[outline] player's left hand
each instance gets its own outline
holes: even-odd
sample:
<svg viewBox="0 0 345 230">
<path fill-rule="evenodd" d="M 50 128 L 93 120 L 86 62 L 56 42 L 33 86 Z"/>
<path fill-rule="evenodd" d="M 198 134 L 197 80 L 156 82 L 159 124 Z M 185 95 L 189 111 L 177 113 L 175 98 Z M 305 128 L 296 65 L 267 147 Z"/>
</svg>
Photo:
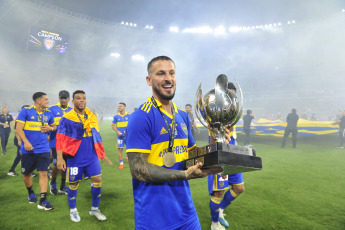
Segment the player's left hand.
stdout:
<svg viewBox="0 0 345 230">
<path fill-rule="evenodd" d="M 42 133 L 46 133 L 52 131 L 52 127 L 48 125 L 43 125 L 45 126 L 41 126 L 41 131 Z"/>
<path fill-rule="evenodd" d="M 105 158 L 102 158 L 102 163 L 104 166 L 105 162 L 105 161 L 109 163 L 109 165 L 113 165 L 113 164 L 107 157 L 103 157 Z"/>
</svg>

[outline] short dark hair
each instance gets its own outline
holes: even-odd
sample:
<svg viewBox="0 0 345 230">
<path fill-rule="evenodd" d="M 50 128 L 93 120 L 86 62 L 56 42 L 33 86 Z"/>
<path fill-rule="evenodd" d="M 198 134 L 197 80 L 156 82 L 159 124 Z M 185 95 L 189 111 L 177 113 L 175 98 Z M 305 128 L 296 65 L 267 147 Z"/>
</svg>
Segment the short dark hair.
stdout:
<svg viewBox="0 0 345 230">
<path fill-rule="evenodd" d="M 292 113 L 295 113 L 295 115 L 297 111 L 296 110 L 296 109 L 292 109 Z"/>
<path fill-rule="evenodd" d="M 186 104 L 185 107 L 189 106 L 190 107 L 192 108 L 192 105 L 190 104 Z"/>
<path fill-rule="evenodd" d="M 126 108 L 126 104 L 123 102 L 118 103 L 121 104 L 125 106 Z"/>
<path fill-rule="evenodd" d="M 247 111 L 248 116 L 249 115 L 253 112 L 249 109 Z"/>
<path fill-rule="evenodd" d="M 236 93 L 237 89 L 233 83 L 234 82 L 228 82 L 228 86 L 227 86 L 229 90 L 234 90 Z"/>
<path fill-rule="evenodd" d="M 30 105 L 24 105 L 20 108 L 22 109 L 28 107 L 30 107 Z"/>
<path fill-rule="evenodd" d="M 72 96 L 73 100 L 76 94 L 81 94 L 79 93 L 83 94 L 87 94 L 82 90 L 77 90 L 73 92 L 73 98 Z"/>
<path fill-rule="evenodd" d="M 152 67 L 153 63 L 160 60 L 165 61 L 172 61 L 174 64 L 175 65 L 174 61 L 169 57 L 165 56 L 158 56 L 154 58 L 148 63 L 147 69 L 148 73 L 149 74 Z"/>
<path fill-rule="evenodd" d="M 35 101 L 39 98 L 40 98 L 45 95 L 48 95 L 46 93 L 42 92 L 38 92 L 34 93 L 32 97 L 33 99 L 33 101 Z"/>
</svg>

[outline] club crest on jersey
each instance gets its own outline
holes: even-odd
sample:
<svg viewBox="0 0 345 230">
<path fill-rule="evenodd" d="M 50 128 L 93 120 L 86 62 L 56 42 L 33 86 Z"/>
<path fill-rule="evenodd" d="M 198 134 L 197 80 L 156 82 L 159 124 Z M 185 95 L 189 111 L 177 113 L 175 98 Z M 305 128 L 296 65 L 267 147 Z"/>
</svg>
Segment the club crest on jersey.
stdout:
<svg viewBox="0 0 345 230">
<path fill-rule="evenodd" d="M 48 117 L 47 116 L 43 116 L 44 123 L 45 122 L 49 121 L 48 120 Z"/>
<path fill-rule="evenodd" d="M 70 176 L 70 179 L 73 181 L 75 178 L 75 176 Z"/>
<path fill-rule="evenodd" d="M 186 136 L 187 134 L 188 136 L 188 130 L 186 124 L 182 123 L 181 124 L 182 129 Z"/>
<path fill-rule="evenodd" d="M 25 168 L 21 168 L 22 173 L 26 172 L 25 171 Z"/>
<path fill-rule="evenodd" d="M 44 41 L 44 45 L 47 50 L 51 50 L 54 46 L 55 44 L 55 40 L 47 38 L 45 38 Z"/>
</svg>

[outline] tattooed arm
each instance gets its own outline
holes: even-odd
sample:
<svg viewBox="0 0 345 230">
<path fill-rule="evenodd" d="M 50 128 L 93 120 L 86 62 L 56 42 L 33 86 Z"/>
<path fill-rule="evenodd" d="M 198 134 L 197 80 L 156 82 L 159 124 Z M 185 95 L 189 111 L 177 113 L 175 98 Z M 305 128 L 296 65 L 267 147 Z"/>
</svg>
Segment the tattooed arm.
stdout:
<svg viewBox="0 0 345 230">
<path fill-rule="evenodd" d="M 180 180 L 187 180 L 191 179 L 204 177 L 210 174 L 200 169 L 202 166 L 202 162 L 190 167 L 186 170 L 182 171 L 183 170 L 174 170 L 163 168 L 153 164 L 147 162 L 148 154 L 142 153 L 128 153 L 129 162 L 131 173 L 133 178 L 141 181 L 150 182 L 155 182 L 160 183 L 173 181 Z"/>
</svg>

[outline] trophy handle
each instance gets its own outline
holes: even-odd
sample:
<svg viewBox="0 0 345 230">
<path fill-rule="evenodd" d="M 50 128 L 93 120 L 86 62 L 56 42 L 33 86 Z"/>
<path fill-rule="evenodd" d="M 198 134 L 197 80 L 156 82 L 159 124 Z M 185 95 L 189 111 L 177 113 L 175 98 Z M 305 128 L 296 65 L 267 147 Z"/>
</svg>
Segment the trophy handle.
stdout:
<svg viewBox="0 0 345 230">
<path fill-rule="evenodd" d="M 210 129 L 202 122 L 206 120 L 200 118 L 202 117 L 202 118 L 206 117 L 206 112 L 204 106 L 204 102 L 203 100 L 201 87 L 202 83 L 200 83 L 195 96 L 195 104 L 194 108 L 196 116 L 202 125 L 207 129 Z"/>
<path fill-rule="evenodd" d="M 236 83 L 240 98 L 237 97 L 238 100 L 239 98 L 239 112 L 231 124 L 228 125 L 228 127 L 231 127 L 237 123 L 241 118 L 243 111 L 243 96 L 241 88 L 236 79 L 235 77 L 234 79 L 235 83 Z"/>
</svg>

